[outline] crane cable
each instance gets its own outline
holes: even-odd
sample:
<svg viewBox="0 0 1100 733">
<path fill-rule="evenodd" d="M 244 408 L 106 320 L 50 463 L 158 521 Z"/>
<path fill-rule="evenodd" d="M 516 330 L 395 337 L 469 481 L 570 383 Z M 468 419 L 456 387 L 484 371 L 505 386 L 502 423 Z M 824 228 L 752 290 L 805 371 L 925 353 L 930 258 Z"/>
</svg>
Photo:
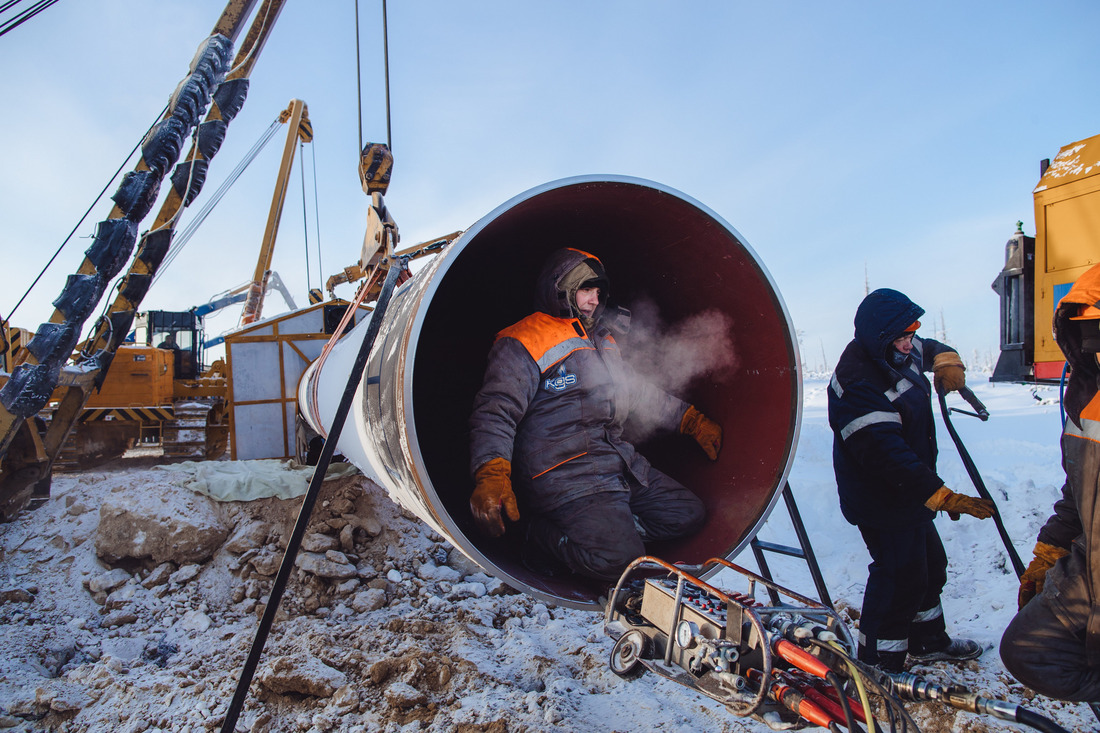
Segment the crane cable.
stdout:
<svg viewBox="0 0 1100 733">
<path fill-rule="evenodd" d="M 319 223 L 320 216 L 317 177 L 316 150 L 316 141 L 311 146 L 311 154 L 313 177 L 313 184 L 315 203 L 315 217 L 316 239 L 317 255 L 319 279 L 319 287 L 324 283 L 324 273 L 321 256 L 322 251 L 321 246 L 321 235 Z"/>
<path fill-rule="evenodd" d="M 239 178 L 272 138 L 282 123 L 276 119 L 261 135 L 257 141 L 237 166 L 217 190 L 182 231 L 174 237 L 168 253 L 151 281 L 154 285 L 182 250 L 201 225 L 232 186 Z"/>
<path fill-rule="evenodd" d="M 387 0 L 382 0 L 383 20 L 383 40 L 385 87 L 387 131 L 387 147 L 390 149 L 391 155 L 393 150 L 390 120 L 391 116 L 389 72 L 388 41 L 388 23 Z"/>
<path fill-rule="evenodd" d="M 309 264 L 308 219 L 306 197 L 306 182 L 304 170 L 304 147 L 305 143 L 299 140 L 299 163 L 301 182 L 303 221 L 304 239 L 305 267 L 307 283 L 307 292 L 311 290 L 311 277 Z"/>
<path fill-rule="evenodd" d="M 105 193 L 117 179 L 122 170 L 126 166 L 154 126 L 162 119 L 168 108 L 167 103 L 164 108 L 124 159 L 115 172 L 103 187 L 73 228 L 60 245 L 17 303 L 8 314 L 8 321 L 12 318 L 15 312 L 42 278 L 47 270 L 53 263 L 91 212 L 98 204 Z"/>
<path fill-rule="evenodd" d="M 393 148 L 392 141 L 390 91 L 389 72 L 388 43 L 388 16 L 386 0 L 382 0 L 383 42 L 385 99 L 387 138 L 387 146 L 392 153 Z M 358 122 L 359 133 L 358 138 L 359 146 L 357 156 L 362 154 L 363 149 L 362 94 L 360 47 L 359 11 L 358 0 L 355 0 L 355 13 L 357 86 Z"/>
<path fill-rule="evenodd" d="M 355 156 L 361 156 L 363 148 L 362 99 L 361 65 L 360 52 L 359 6 L 358 0 L 355 0 L 354 6 L 355 12 L 355 30 L 356 52 L 356 74 L 358 121 L 358 149 Z"/>
<path fill-rule="evenodd" d="M 55 4 L 59 0 L 40 0 L 39 2 L 7 21 L 0 23 L 0 37 L 32 18 L 44 10 Z M 19 3 L 22 0 L 10 0 L 0 7 L 0 12 L 6 11 Z"/>
</svg>

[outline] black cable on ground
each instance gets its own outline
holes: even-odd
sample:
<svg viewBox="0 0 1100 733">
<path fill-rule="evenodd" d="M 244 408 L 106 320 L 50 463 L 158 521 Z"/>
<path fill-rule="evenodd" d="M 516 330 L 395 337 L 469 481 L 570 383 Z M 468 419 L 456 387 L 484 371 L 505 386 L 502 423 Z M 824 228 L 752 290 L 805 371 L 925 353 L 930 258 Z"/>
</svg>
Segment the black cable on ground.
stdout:
<svg viewBox="0 0 1100 733">
<path fill-rule="evenodd" d="M 832 685 L 838 696 L 838 700 L 845 717 L 845 724 L 849 731 L 856 731 L 860 730 L 856 724 L 852 710 L 838 674 L 834 671 L 830 671 L 825 678 L 828 683 Z M 868 730 L 874 731 L 874 720 L 867 721 Z"/>
<path fill-rule="evenodd" d="M 1017 707 L 1016 714 L 1016 721 L 1022 724 L 1047 733 L 1069 733 L 1069 731 L 1043 716 L 1022 707 Z"/>
<path fill-rule="evenodd" d="M 875 670 L 864 663 L 857 660 L 851 660 L 854 664 L 864 683 L 870 687 L 872 691 L 883 699 L 891 718 L 891 731 L 897 731 L 897 720 L 901 721 L 901 732 L 912 731 L 919 733 L 919 728 L 905 709 L 903 704 L 894 693 L 878 682 L 874 675 Z"/>
<path fill-rule="evenodd" d="M 255 637 L 221 728 L 221 733 L 232 733 L 235 727 L 290 575 L 295 566 L 295 561 L 326 472 L 333 456 L 371 350 L 400 274 L 408 268 L 408 258 L 402 258 L 390 267 L 339 404 L 323 446 L 280 567 L 275 579 Z"/>
<path fill-rule="evenodd" d="M 897 720 L 902 720 L 902 732 L 912 730 L 919 733 L 919 728 L 905 710 L 903 704 L 892 692 L 884 687 L 873 677 L 874 669 L 842 652 L 838 648 L 814 638 L 806 639 L 810 644 L 842 659 L 846 664 L 851 663 L 867 687 L 875 694 L 883 699 L 889 721 L 891 733 L 897 733 Z M 838 677 L 841 673 L 851 678 L 851 669 L 832 670 Z M 874 726 L 874 731 L 881 731 L 876 721 L 869 724 Z"/>
</svg>

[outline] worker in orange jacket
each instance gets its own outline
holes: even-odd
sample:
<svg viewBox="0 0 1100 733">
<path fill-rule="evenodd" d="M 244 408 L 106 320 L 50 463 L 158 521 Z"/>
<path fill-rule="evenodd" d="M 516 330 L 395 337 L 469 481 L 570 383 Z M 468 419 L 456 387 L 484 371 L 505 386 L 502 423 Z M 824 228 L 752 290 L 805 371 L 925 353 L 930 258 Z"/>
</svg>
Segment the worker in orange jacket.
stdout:
<svg viewBox="0 0 1100 733">
<path fill-rule="evenodd" d="M 607 306 L 608 279 L 600 259 L 586 252 L 566 247 L 551 254 L 536 281 L 536 312 L 497 334 L 470 419 L 471 471 L 476 485 L 469 503 L 479 530 L 494 538 L 506 532 L 505 519 L 519 522 L 521 502 L 528 520 L 525 559 L 531 569 L 553 573 L 553 559 L 577 573 L 602 580 L 615 580 L 630 561 L 645 553 L 644 542 L 682 537 L 700 529 L 707 515 L 702 501 L 675 480 L 653 467 L 623 435 L 627 420 L 644 406 L 645 418 L 660 430 L 678 431 L 695 439 L 713 461 L 721 447 L 721 428 L 695 408 L 638 377 L 623 360 L 614 333 L 628 312 Z"/>
<path fill-rule="evenodd" d="M 1033 559 L 1022 576 L 1018 599 L 1019 611 L 1005 631 L 999 648 L 1003 663 L 1014 677 L 1043 695 L 1071 701 L 1100 702 L 1100 308 L 1100 306 L 1100 264 L 1081 276 L 1056 308 L 1053 322 L 1054 336 L 1071 369 L 1064 399 L 1066 422 L 1061 440 L 1062 462 L 1067 476 L 1060 498 L 1054 503 L 1054 512 L 1039 531 Z"/>
</svg>

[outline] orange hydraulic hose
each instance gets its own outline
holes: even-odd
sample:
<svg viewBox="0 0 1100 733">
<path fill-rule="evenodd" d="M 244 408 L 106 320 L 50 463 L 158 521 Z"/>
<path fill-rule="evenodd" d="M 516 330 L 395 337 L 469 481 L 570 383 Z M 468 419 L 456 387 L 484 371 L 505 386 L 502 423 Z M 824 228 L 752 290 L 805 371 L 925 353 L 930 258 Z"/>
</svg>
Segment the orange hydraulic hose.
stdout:
<svg viewBox="0 0 1100 733">
<path fill-rule="evenodd" d="M 835 718 L 818 705 L 807 698 L 803 692 L 791 685 L 773 678 L 770 688 L 770 694 L 775 700 L 805 719 L 823 728 L 829 728 L 831 723 L 844 723 L 844 717 Z M 759 670 L 751 669 L 747 671 L 749 679 L 757 681 L 763 688 L 764 684 L 763 674 Z"/>
<path fill-rule="evenodd" d="M 774 651 L 787 662 L 817 677 L 824 679 L 831 670 L 824 662 L 785 639 L 777 639 L 773 646 Z"/>
</svg>

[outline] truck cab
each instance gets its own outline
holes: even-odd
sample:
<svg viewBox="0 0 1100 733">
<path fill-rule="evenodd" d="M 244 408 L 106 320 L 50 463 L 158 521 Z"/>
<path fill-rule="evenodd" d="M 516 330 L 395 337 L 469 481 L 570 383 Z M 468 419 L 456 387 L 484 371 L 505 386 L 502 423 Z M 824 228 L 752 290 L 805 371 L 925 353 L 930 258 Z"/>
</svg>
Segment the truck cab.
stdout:
<svg viewBox="0 0 1100 733">
<path fill-rule="evenodd" d="M 203 342 L 202 321 L 193 311 L 174 312 L 166 311 L 149 311 L 136 315 L 133 343 L 154 347 L 173 352 L 174 379 L 195 379 L 200 375 L 204 367 L 202 360 L 202 346 Z"/>
</svg>

